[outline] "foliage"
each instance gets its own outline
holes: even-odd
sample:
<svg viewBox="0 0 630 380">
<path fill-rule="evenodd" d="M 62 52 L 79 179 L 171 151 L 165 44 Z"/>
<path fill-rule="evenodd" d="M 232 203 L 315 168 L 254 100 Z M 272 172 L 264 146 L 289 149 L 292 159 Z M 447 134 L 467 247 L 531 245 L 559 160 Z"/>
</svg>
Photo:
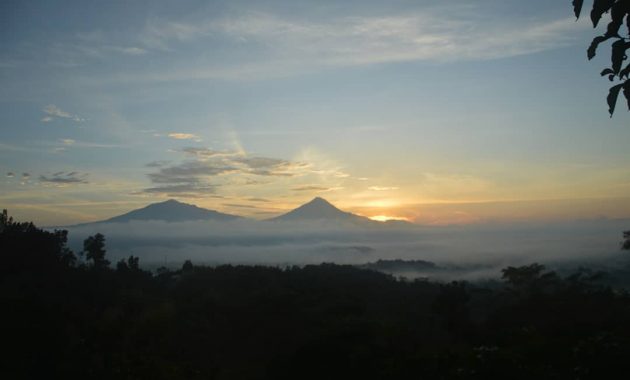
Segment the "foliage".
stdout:
<svg viewBox="0 0 630 380">
<path fill-rule="evenodd" d="M 6 379 L 58 378 L 118 379 L 381 379 L 406 378 L 451 379 L 576 379 L 616 378 L 626 370 L 626 359 L 630 354 L 630 295 L 600 284 L 598 275 L 584 270 L 565 279 L 537 264 L 503 270 L 504 286 L 488 289 L 464 282 L 441 284 L 424 281 L 401 281 L 379 272 L 349 266 L 328 264 L 281 268 L 250 266 L 203 267 L 186 262 L 179 271 L 161 268 L 156 276 L 142 269 L 136 256 L 119 261 L 116 271 L 95 263 L 105 260 L 105 237 L 94 235 L 85 246 L 94 266 L 74 265 L 64 258 L 66 233 L 42 231 L 30 223 L 16 223 L 5 214 L 0 219 L 0 326 L 5 352 L 0 358 L 0 372 Z"/>
<path fill-rule="evenodd" d="M 77 257 L 66 247 L 67 239 L 67 230 L 51 232 L 40 230 L 31 223 L 21 223 L 8 216 L 6 209 L 0 215 L 0 251 L 2 255 L 2 262 L 0 266 L 0 274 L 26 270 L 36 273 L 56 271 L 66 267 L 75 265 Z"/>
<path fill-rule="evenodd" d="M 624 241 L 622 243 L 622 249 L 626 250 L 630 250 L 630 230 L 628 231 L 624 231 L 623 234 Z"/>
<path fill-rule="evenodd" d="M 96 235 L 88 237 L 83 243 L 85 256 L 87 260 L 91 260 L 94 268 L 98 269 L 102 269 L 108 267 L 110 263 L 109 261 L 105 259 L 106 250 L 105 249 L 105 238 L 103 234 L 97 233 Z"/>
<path fill-rule="evenodd" d="M 630 46 L 630 0 L 594 0 L 590 16 L 594 29 L 598 25 L 604 14 L 610 13 L 610 21 L 604 34 L 594 38 L 587 51 L 587 56 L 589 60 L 595 57 L 598 46 L 602 43 L 609 40 L 614 40 L 611 46 L 611 68 L 606 68 L 601 72 L 601 76 L 607 76 L 610 82 L 618 82 L 610 88 L 607 100 L 609 107 L 609 112 L 612 118 L 616 105 L 618 96 L 622 89 L 627 102 L 629 110 L 630 108 L 630 63 L 624 67 L 624 63 L 628 58 L 626 53 Z M 575 16 L 579 19 L 583 5 L 584 0 L 573 0 L 573 4 Z M 620 34 L 624 19 L 627 29 L 627 33 Z"/>
</svg>

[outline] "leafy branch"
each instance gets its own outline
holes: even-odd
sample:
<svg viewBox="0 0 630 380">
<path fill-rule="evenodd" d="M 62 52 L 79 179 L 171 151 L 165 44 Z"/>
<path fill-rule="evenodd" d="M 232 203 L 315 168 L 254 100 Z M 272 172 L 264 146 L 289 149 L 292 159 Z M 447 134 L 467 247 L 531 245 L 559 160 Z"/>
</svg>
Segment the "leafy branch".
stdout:
<svg viewBox="0 0 630 380">
<path fill-rule="evenodd" d="M 628 58 L 626 53 L 630 46 L 630 0 L 594 0 L 590 16 L 594 29 L 598 25 L 604 14 L 609 14 L 611 20 L 607 26 L 606 32 L 602 35 L 595 37 L 587 50 L 587 56 L 589 60 L 595 57 L 598 47 L 602 43 L 612 39 L 615 40 L 611 46 L 611 67 L 603 69 L 600 76 L 607 76 L 611 82 L 617 82 L 609 90 L 607 101 L 609 107 L 609 111 L 611 118 L 614 112 L 619 94 L 622 89 L 627 102 L 628 108 L 630 111 L 630 63 L 623 67 L 625 62 Z M 579 19 L 583 6 L 584 0 L 573 0 L 573 4 L 575 16 Z M 625 36 L 620 35 L 620 30 L 625 20 L 627 35 Z"/>
</svg>

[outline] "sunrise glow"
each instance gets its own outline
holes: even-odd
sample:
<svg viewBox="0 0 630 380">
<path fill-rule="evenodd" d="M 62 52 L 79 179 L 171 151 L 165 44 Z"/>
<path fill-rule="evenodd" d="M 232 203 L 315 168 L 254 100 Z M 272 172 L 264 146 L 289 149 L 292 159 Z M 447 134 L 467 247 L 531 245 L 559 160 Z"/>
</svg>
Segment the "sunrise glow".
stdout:
<svg viewBox="0 0 630 380">
<path fill-rule="evenodd" d="M 375 221 L 383 222 L 390 221 L 409 221 L 409 219 L 404 217 L 391 216 L 383 215 L 379 215 L 370 217 L 368 218 Z"/>
<path fill-rule="evenodd" d="M 174 13 L 169 2 L 159 0 L 138 4 L 122 12 L 117 2 L 88 6 L 83 3 L 38 8 L 14 4 L 3 8 L 3 52 L 0 61 L 0 207 L 9 209 L 15 217 L 45 225 L 67 225 L 105 219 L 151 203 L 172 199 L 256 220 L 271 219 L 320 195 L 342 209 L 381 220 L 410 220 L 420 224 L 630 217 L 630 156 L 626 147 L 630 137 L 630 113 L 618 111 L 610 120 L 602 94 L 608 92 L 607 82 L 579 80 L 593 77 L 593 63 L 584 59 L 585 41 L 592 41 L 589 19 L 571 20 L 565 3 L 544 2 L 522 18 L 522 1 L 496 7 L 482 2 L 364 2 L 306 2 L 303 7 L 286 7 L 289 2 L 229 1 L 230 7 L 214 4 L 179 3 Z"/>
</svg>

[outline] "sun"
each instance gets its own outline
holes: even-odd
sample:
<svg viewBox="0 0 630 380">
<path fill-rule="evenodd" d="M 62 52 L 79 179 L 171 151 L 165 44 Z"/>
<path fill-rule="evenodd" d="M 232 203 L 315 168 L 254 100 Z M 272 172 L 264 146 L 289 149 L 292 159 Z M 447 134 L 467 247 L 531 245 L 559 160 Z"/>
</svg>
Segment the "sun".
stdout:
<svg viewBox="0 0 630 380">
<path fill-rule="evenodd" d="M 392 220 L 401 221 L 409 221 L 408 218 L 395 216 L 381 215 L 376 215 L 378 216 L 373 216 L 368 218 L 375 221 L 383 222 L 392 221 Z"/>
</svg>

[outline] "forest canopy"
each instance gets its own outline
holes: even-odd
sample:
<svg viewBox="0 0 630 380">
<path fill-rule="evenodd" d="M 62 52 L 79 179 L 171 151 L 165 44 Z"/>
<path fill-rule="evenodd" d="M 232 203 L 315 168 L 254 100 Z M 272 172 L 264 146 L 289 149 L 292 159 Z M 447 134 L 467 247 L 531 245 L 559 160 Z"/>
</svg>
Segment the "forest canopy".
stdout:
<svg viewBox="0 0 630 380">
<path fill-rule="evenodd" d="M 43 378 L 232 379 L 293 379 L 350 378 L 377 379 L 411 377 L 452 379 L 475 378 L 611 378 L 625 368 L 630 349 L 630 295 L 603 282 L 604 274 L 585 269 L 565 277 L 539 264 L 503 269 L 503 281 L 483 285 L 464 282 L 438 283 L 421 280 L 412 281 L 353 266 L 329 264 L 285 267 L 231 266 L 203 267 L 187 261 L 180 269 L 159 268 L 155 274 L 142 269 L 134 256 L 118 262 L 113 270 L 106 258 L 105 236 L 97 234 L 85 240 L 85 251 L 77 258 L 66 246 L 66 231 L 47 232 L 30 223 L 17 223 L 4 212 L 0 221 L 0 304 L 0 328 L 8 353 L 0 358 L 3 376 L 13 379 Z"/>
</svg>

